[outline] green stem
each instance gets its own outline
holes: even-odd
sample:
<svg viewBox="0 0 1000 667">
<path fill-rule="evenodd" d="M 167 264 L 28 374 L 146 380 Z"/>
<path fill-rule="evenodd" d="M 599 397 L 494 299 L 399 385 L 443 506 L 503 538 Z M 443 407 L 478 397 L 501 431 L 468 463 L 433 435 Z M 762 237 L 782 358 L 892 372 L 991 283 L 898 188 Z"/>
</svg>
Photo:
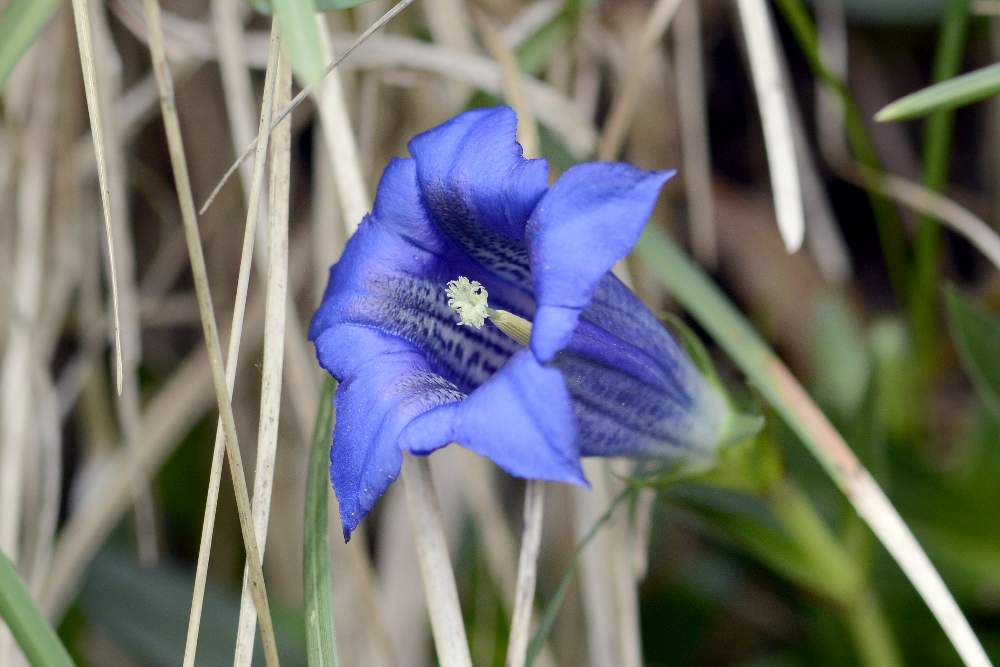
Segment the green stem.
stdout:
<svg viewBox="0 0 1000 667">
<path fill-rule="evenodd" d="M 769 497 L 771 507 L 782 526 L 811 564 L 817 591 L 832 601 L 841 620 L 853 639 L 860 663 L 872 667 L 895 667 L 902 664 L 902 658 L 877 596 L 868 583 L 860 565 L 830 530 L 814 505 L 793 483 L 785 481 Z"/>
<path fill-rule="evenodd" d="M 859 564 L 830 530 L 813 504 L 793 483 L 785 481 L 769 496 L 771 507 L 785 531 L 795 542 L 810 563 L 816 592 L 832 601 L 844 625 L 851 635 L 861 664 L 871 667 L 895 667 L 902 664 L 900 653 L 889 625 L 876 595 Z"/>
<path fill-rule="evenodd" d="M 840 615 L 842 620 L 852 637 L 861 663 L 870 667 L 896 667 L 903 664 L 902 657 L 894 640 L 892 631 L 880 602 L 872 590 L 868 589 L 852 600 L 852 604 L 842 609 Z"/>
<path fill-rule="evenodd" d="M 328 530 L 328 514 L 330 487 L 327 475 L 333 417 L 332 399 L 335 387 L 334 380 L 327 375 L 322 387 L 309 458 L 305 505 L 304 542 L 304 585 L 308 663 L 312 667 L 334 667 L 337 663 L 333 615 L 332 585 L 330 567 L 331 557 Z"/>
<path fill-rule="evenodd" d="M 915 264 L 910 305 L 921 369 L 926 373 L 932 373 L 935 361 L 934 344 L 936 337 L 936 321 L 937 288 L 940 260 L 941 229 L 937 219 L 925 216 L 920 220 L 915 246 Z M 944 188 L 947 178 L 954 117 L 954 110 L 941 110 L 930 115 L 925 122 L 923 152 L 923 184 L 937 193 Z M 968 0 L 951 0 L 946 18 L 942 24 L 938 40 L 932 77 L 935 83 L 951 78 L 958 73 L 964 49 L 969 18 Z"/>
</svg>

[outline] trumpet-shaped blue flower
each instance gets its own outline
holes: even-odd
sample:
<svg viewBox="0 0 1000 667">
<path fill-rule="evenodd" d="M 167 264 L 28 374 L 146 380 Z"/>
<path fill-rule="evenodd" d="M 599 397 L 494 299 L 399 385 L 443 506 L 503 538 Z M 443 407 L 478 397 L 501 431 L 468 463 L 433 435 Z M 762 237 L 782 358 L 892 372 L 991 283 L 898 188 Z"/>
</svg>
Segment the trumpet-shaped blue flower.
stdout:
<svg viewBox="0 0 1000 667">
<path fill-rule="evenodd" d="M 328 287 L 309 331 L 321 365 L 340 381 L 330 469 L 346 539 L 398 475 L 403 451 L 424 455 L 453 442 L 489 458 L 513 476 L 585 485 L 580 456 L 708 457 L 719 439 L 728 412 L 723 397 L 703 379 L 656 318 L 609 270 L 635 243 L 670 172 L 650 172 L 615 163 L 586 163 L 571 168 L 550 188 L 545 161 L 525 158 L 515 140 L 516 116 L 508 107 L 468 111 L 410 141 L 411 159 L 393 159 L 384 171 L 373 206 L 331 270 Z M 460 326 L 445 285 L 460 276 L 471 278 L 489 294 L 489 305 L 533 322 L 527 348 L 493 326 Z M 484 322 L 478 304 L 465 304 L 474 324 Z M 459 280 L 462 295 L 480 295 L 474 283 Z"/>
</svg>

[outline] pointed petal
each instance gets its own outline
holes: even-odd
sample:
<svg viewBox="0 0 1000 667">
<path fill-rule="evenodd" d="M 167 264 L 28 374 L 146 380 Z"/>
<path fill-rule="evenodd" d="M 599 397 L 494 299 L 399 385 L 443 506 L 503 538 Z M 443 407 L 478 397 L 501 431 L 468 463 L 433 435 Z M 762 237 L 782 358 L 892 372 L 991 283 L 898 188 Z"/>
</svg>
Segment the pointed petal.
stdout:
<svg viewBox="0 0 1000 667">
<path fill-rule="evenodd" d="M 581 311 L 588 305 L 598 283 L 619 259 L 625 256 L 638 239 L 642 228 L 652 211 L 662 185 L 675 172 L 648 172 L 621 163 L 586 163 L 570 168 L 539 202 L 526 228 L 537 303 L 531 346 L 540 361 L 549 361 L 567 344 L 577 324 Z"/>
<path fill-rule="evenodd" d="M 322 366 L 341 379 L 335 399 L 336 418 L 331 455 L 330 477 L 339 503 L 345 541 L 398 475 L 401 463 L 401 453 L 398 443 L 400 433 L 416 417 L 433 408 L 462 399 L 465 395 L 446 379 L 432 371 L 423 356 L 403 341 L 369 328 L 343 324 L 328 330 L 316 340 L 317 352 Z"/>
<path fill-rule="evenodd" d="M 400 447 L 415 454 L 427 454 L 453 441 L 490 459 L 510 474 L 518 477 L 587 485 L 580 464 L 575 419 L 569 395 L 559 371 L 539 365 L 530 351 L 522 349 L 499 372 L 463 401 L 434 409 L 413 421 L 401 435 Z"/>
</svg>

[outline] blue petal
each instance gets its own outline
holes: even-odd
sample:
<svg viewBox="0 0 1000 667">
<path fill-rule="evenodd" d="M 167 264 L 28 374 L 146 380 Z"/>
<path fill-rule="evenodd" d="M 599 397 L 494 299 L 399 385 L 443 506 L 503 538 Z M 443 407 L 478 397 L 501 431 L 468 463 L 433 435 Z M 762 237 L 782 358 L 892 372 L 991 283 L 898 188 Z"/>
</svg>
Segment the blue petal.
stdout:
<svg viewBox="0 0 1000 667">
<path fill-rule="evenodd" d="M 385 335 L 373 329 L 351 325 L 331 327 L 316 340 L 317 355 L 322 366 L 341 380 L 335 400 L 336 418 L 331 455 L 330 477 L 338 500 L 345 541 L 398 475 L 401 463 L 401 453 L 398 443 L 400 432 L 417 416 L 435 407 L 462 399 L 465 395 L 451 383 L 433 371 L 421 353 L 400 339 Z"/>
<path fill-rule="evenodd" d="M 504 280 L 530 294 L 531 282 L 527 251 L 523 241 L 525 225 L 532 211 L 547 189 L 547 165 L 544 160 L 524 160 L 520 146 L 516 141 L 516 114 L 507 107 L 469 111 L 412 139 L 408 146 L 417 164 L 417 173 L 423 203 L 432 221 L 451 242 L 479 264 Z"/>
<path fill-rule="evenodd" d="M 539 365 L 529 349 L 516 353 L 500 371 L 462 402 L 448 404 L 425 413 L 410 424 L 402 434 L 399 446 L 415 454 L 427 454 L 454 441 L 490 459 L 510 474 L 518 477 L 587 485 L 580 465 L 576 421 L 568 392 L 559 371 Z"/>
<path fill-rule="evenodd" d="M 532 349 L 541 362 L 549 361 L 571 338 L 581 312 L 589 303 L 598 283 L 617 261 L 626 255 L 637 240 L 655 204 L 662 185 L 675 172 L 648 172 L 620 163 L 586 163 L 570 168 L 539 202 L 526 228 L 526 238 L 530 251 L 537 307 L 531 341 Z"/>
</svg>

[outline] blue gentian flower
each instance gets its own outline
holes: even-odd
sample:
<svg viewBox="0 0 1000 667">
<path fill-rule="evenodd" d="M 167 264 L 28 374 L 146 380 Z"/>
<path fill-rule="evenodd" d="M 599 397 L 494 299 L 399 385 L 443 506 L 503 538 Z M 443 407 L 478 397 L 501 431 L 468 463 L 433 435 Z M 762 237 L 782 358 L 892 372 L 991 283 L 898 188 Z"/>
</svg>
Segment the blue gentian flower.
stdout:
<svg viewBox="0 0 1000 667">
<path fill-rule="evenodd" d="M 400 472 L 402 451 L 423 455 L 454 442 L 490 459 L 513 476 L 585 485 L 580 456 L 618 456 L 669 459 L 710 457 L 728 418 L 725 398 L 703 378 L 653 314 L 609 271 L 637 240 L 663 185 L 674 172 L 651 172 L 616 163 L 586 163 L 571 168 L 550 188 L 546 161 L 524 158 L 516 139 L 516 116 L 510 108 L 472 110 L 413 138 L 408 147 L 413 158 L 392 160 L 383 173 L 371 214 L 367 215 L 330 272 L 329 285 L 309 330 L 320 364 L 339 381 L 330 472 L 346 539 Z M 461 276 L 462 294 L 488 293 L 490 305 L 533 323 L 527 348 L 493 326 L 460 326 L 445 286 Z"/>
</svg>

